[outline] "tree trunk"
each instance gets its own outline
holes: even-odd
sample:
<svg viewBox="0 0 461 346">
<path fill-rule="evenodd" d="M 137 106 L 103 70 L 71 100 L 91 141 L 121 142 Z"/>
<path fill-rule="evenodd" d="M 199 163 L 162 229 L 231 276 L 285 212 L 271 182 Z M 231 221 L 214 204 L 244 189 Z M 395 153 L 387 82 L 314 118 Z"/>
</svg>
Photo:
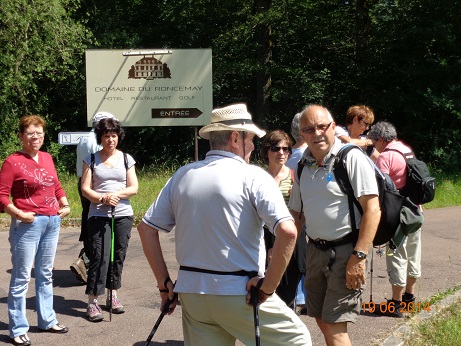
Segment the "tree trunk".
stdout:
<svg viewBox="0 0 461 346">
<path fill-rule="evenodd" d="M 272 56 L 271 27 L 269 24 L 261 23 L 255 27 L 255 33 L 257 69 L 255 75 L 256 89 L 256 93 L 255 97 L 256 101 L 256 109 L 253 115 L 253 119 L 259 126 L 264 126 L 266 116 L 269 110 L 270 93 L 271 89 L 271 79 L 270 68 Z M 255 16 L 267 13 L 271 5 L 272 0 L 254 0 L 254 14 Z"/>
</svg>

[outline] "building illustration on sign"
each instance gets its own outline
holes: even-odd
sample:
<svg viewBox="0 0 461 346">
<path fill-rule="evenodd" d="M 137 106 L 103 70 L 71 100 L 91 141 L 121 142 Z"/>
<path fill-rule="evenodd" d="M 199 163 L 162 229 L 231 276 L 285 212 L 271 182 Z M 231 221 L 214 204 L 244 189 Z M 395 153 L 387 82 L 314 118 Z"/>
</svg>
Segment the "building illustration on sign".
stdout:
<svg viewBox="0 0 461 346">
<path fill-rule="evenodd" d="M 145 79 L 150 80 L 156 78 L 171 78 L 171 73 L 166 63 L 163 63 L 159 60 L 153 57 L 144 57 L 132 65 L 128 73 L 128 79 Z"/>
</svg>

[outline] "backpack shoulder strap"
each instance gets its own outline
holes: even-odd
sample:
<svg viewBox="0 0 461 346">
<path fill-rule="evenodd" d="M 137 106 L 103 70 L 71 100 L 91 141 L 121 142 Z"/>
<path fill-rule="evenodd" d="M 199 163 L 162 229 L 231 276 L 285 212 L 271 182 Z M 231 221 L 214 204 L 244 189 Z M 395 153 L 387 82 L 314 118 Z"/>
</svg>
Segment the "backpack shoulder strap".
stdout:
<svg viewBox="0 0 461 346">
<path fill-rule="evenodd" d="M 126 185 L 127 183 L 127 178 L 128 164 L 128 160 L 127 155 L 124 151 L 123 154 L 124 158 L 124 162 L 126 173 Z"/>
<path fill-rule="evenodd" d="M 362 215 L 363 214 L 363 210 L 360 204 L 355 196 L 347 171 L 345 162 L 345 158 L 349 151 L 355 148 L 359 149 L 363 152 L 361 148 L 355 145 L 345 145 L 339 150 L 334 159 L 335 161 L 333 168 L 334 173 L 336 181 L 340 188 L 348 197 L 349 212 L 351 227 L 354 234 L 358 235 L 358 230 L 356 226 L 355 219 L 355 213 L 354 204 Z"/>
<path fill-rule="evenodd" d="M 123 151 L 124 161 L 126 172 L 128 169 L 128 161 L 127 154 L 124 152 Z"/>
<path fill-rule="evenodd" d="M 95 159 L 95 154 L 93 153 L 91 153 L 90 164 L 90 168 L 92 172 L 94 171 Z"/>
<path fill-rule="evenodd" d="M 345 145 L 339 150 L 335 156 L 334 160 L 335 160 L 333 167 L 333 171 L 337 182 L 340 188 L 343 192 L 349 196 L 352 196 L 355 200 L 354 192 L 348 176 L 346 166 L 345 159 L 348 153 L 353 149 L 358 149 L 363 152 L 361 148 L 355 145 Z"/>
<path fill-rule="evenodd" d="M 297 173 L 298 183 L 299 183 L 302 172 L 304 168 L 304 164 L 302 164 L 302 160 L 299 160 L 297 166 Z"/>
<path fill-rule="evenodd" d="M 302 158 L 298 161 L 297 168 L 297 172 L 296 177 L 297 175 L 297 181 L 300 188 L 300 179 L 303 169 L 304 169 L 303 158 Z M 301 216 L 303 212 L 303 202 L 301 194 L 301 190 L 299 187 L 301 206 L 301 211 L 299 215 L 299 219 L 301 219 Z"/>
<path fill-rule="evenodd" d="M 353 193 L 351 184 L 350 183 L 345 165 L 345 157 L 349 151 L 354 147 L 352 146 L 344 146 L 337 152 L 334 158 L 333 173 L 334 171 L 335 178 L 342 192 L 348 195 L 351 193 Z"/>
<path fill-rule="evenodd" d="M 387 148 L 383 151 L 392 151 L 400 153 L 405 159 L 406 161 L 410 158 L 416 158 L 416 157 L 413 151 L 412 151 L 408 153 L 403 153 L 400 151 L 396 149 Z"/>
<path fill-rule="evenodd" d="M 90 162 L 90 169 L 92 173 L 91 178 L 91 182 L 93 185 L 94 177 L 94 172 L 95 158 L 95 154 L 93 153 L 91 153 Z"/>
</svg>

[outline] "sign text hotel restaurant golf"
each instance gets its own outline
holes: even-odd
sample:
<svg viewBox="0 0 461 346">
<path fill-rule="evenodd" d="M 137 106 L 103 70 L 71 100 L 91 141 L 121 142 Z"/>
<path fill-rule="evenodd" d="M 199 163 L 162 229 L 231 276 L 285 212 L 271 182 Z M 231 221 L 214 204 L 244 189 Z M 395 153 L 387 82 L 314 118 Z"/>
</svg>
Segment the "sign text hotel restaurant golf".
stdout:
<svg viewBox="0 0 461 346">
<path fill-rule="evenodd" d="M 129 50 L 86 50 L 87 111 L 88 126 L 91 127 L 93 115 L 100 111 L 112 113 L 120 120 L 123 126 L 201 126 L 209 124 L 212 108 L 212 54 L 211 49 L 175 49 L 171 50 L 157 49 L 148 49 L 139 51 Z"/>
</svg>

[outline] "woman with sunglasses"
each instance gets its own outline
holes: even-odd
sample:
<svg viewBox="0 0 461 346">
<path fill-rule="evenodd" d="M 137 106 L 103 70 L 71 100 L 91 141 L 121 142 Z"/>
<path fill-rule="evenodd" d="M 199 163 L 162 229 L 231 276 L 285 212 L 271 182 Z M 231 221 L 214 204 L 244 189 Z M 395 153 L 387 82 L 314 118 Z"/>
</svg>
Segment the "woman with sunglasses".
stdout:
<svg viewBox="0 0 461 346">
<path fill-rule="evenodd" d="M 260 150 L 261 156 L 263 160 L 267 165 L 267 171 L 275 180 L 279 186 L 281 192 L 287 204 L 290 198 L 290 194 L 293 182 L 294 172 L 285 164 L 292 153 L 292 140 L 288 134 L 279 130 L 275 130 L 266 135 Z M 276 291 L 278 295 L 288 306 L 293 307 L 297 291 L 297 287 L 302 275 L 298 266 L 296 247 L 288 266 Z M 271 250 L 273 243 L 273 236 L 269 231 L 265 231 L 266 248 L 268 252 L 267 260 L 271 261 Z"/>
<path fill-rule="evenodd" d="M 45 130 L 45 120 L 38 115 L 28 115 L 22 117 L 19 122 L 19 138 L 23 148 L 7 157 L 3 163 L 0 172 L 0 209 L 11 216 L 9 239 L 12 263 L 11 276 L 8 296 L 9 332 L 13 345 L 31 345 L 28 335 L 29 325 L 26 314 L 26 297 L 33 267 L 34 267 L 37 320 L 39 330 L 54 333 L 66 333 L 69 329 L 58 322 L 53 307 L 53 267 L 60 229 L 61 220 L 71 212 L 66 195 L 59 181 L 51 155 L 40 150 L 44 142 Z"/>
</svg>

